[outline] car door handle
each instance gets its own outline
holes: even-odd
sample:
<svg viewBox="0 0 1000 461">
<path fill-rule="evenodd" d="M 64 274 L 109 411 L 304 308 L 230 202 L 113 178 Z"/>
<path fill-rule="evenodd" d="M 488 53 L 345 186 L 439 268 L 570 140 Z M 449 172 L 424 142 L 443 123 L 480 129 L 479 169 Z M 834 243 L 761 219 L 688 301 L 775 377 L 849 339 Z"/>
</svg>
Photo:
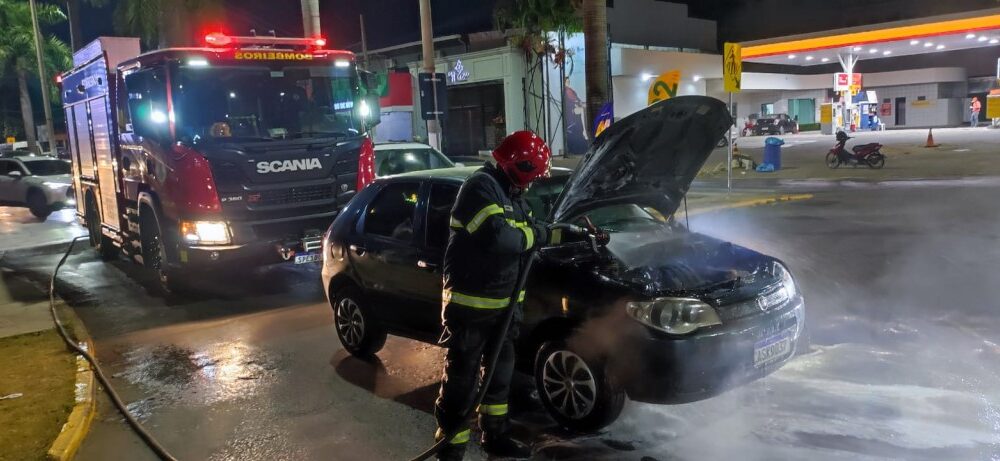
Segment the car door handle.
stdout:
<svg viewBox="0 0 1000 461">
<path fill-rule="evenodd" d="M 365 254 L 367 250 L 363 247 L 359 246 L 355 244 L 352 244 L 348 247 L 359 256 L 361 256 Z"/>
<path fill-rule="evenodd" d="M 426 261 L 422 260 L 418 260 L 416 265 L 420 268 L 430 270 L 432 271 L 438 267 L 438 264 L 430 263 Z"/>
</svg>

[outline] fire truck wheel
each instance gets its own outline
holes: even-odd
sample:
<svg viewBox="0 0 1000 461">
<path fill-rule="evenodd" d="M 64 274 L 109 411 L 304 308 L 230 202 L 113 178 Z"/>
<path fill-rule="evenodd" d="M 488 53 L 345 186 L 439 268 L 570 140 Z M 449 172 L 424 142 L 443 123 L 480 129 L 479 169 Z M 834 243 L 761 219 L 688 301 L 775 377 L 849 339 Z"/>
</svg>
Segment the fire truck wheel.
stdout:
<svg viewBox="0 0 1000 461">
<path fill-rule="evenodd" d="M 87 225 L 91 246 L 95 249 L 102 261 L 110 261 L 117 258 L 117 250 L 112 240 L 102 234 L 100 216 L 97 210 L 96 202 L 92 195 L 88 195 L 87 202 L 85 220 Z"/>
<path fill-rule="evenodd" d="M 31 190 L 27 197 L 27 204 L 31 213 L 40 220 L 44 221 L 52 212 L 52 207 L 48 204 L 44 194 L 40 191 L 36 190 Z"/>
<path fill-rule="evenodd" d="M 140 233 L 143 261 L 145 266 L 153 271 L 157 278 L 158 284 L 157 288 L 164 294 L 177 294 L 181 292 L 183 287 L 179 284 L 179 278 L 176 272 L 166 267 L 166 248 L 162 239 L 159 225 L 155 217 L 148 217 L 141 220 Z"/>
</svg>

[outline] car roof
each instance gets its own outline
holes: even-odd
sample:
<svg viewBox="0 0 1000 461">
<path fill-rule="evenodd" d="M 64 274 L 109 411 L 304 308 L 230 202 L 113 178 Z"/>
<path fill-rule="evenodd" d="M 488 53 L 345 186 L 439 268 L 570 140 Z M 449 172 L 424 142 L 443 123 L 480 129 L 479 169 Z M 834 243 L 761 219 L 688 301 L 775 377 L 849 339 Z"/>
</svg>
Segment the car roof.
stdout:
<svg viewBox="0 0 1000 461">
<path fill-rule="evenodd" d="M 52 156 L 15 156 L 10 158 L 24 162 L 29 162 L 43 160 L 61 160 L 56 157 Z"/>
<path fill-rule="evenodd" d="M 432 147 L 424 143 L 406 142 L 390 142 L 388 143 L 379 143 L 375 144 L 375 150 L 377 151 L 381 150 L 404 149 L 428 149 Z"/>
<path fill-rule="evenodd" d="M 463 167 L 459 167 L 436 169 L 414 171 L 385 177 L 386 179 L 395 178 L 420 179 L 442 179 L 458 181 L 464 181 L 475 172 L 481 168 L 481 166 L 467 166 Z M 573 171 L 567 168 L 554 167 L 550 170 L 553 176 L 561 176 L 568 175 Z"/>
</svg>

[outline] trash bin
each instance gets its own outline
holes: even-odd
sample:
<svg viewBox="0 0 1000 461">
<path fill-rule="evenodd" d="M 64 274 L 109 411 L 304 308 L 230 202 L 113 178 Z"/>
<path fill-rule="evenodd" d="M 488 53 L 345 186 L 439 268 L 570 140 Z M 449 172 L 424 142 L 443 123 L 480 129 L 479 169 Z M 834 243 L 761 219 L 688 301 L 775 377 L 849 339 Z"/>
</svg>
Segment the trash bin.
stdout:
<svg viewBox="0 0 1000 461">
<path fill-rule="evenodd" d="M 785 143 L 782 139 L 775 137 L 769 137 L 765 139 L 764 154 L 762 163 L 773 165 L 775 170 L 779 170 L 781 167 L 781 146 Z"/>
</svg>

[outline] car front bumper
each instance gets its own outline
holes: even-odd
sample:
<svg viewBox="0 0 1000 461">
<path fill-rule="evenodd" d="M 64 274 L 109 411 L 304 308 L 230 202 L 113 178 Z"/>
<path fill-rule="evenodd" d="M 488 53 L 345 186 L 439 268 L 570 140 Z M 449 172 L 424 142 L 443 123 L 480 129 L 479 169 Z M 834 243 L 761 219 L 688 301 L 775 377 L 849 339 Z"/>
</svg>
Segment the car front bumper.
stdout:
<svg viewBox="0 0 1000 461">
<path fill-rule="evenodd" d="M 796 354 L 804 325 L 804 304 L 801 297 L 796 297 L 784 306 L 761 315 L 732 321 L 713 331 L 707 331 L 686 337 L 670 337 L 637 324 L 643 331 L 633 331 L 627 335 L 625 347 L 614 357 L 623 357 L 622 351 L 635 351 L 625 360 L 621 360 L 609 368 L 624 386 L 630 398 L 637 401 L 652 403 L 684 403 L 705 399 L 765 376 L 775 371 Z M 781 334 L 790 335 L 792 345 L 787 353 L 771 362 L 758 366 L 754 366 L 754 349 L 763 341 Z"/>
</svg>

